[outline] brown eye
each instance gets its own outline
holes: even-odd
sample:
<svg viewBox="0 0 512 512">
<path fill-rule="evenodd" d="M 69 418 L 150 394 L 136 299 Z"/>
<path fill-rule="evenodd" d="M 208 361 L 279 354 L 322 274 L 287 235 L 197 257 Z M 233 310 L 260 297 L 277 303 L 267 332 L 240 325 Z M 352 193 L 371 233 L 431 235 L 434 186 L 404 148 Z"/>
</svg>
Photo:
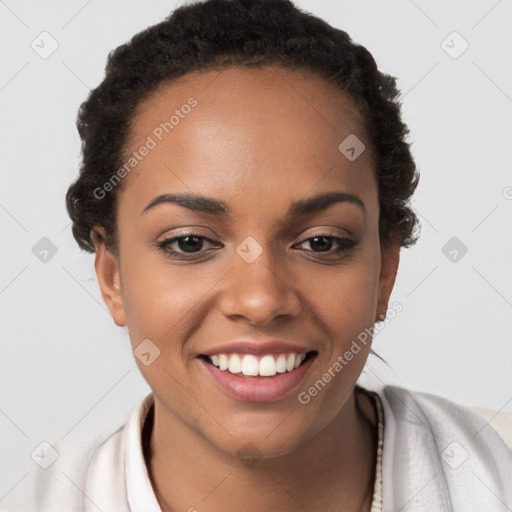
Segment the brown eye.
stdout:
<svg viewBox="0 0 512 512">
<path fill-rule="evenodd" d="M 181 237 L 175 240 L 177 243 L 178 248 L 182 251 L 187 253 L 194 252 L 201 249 L 203 244 L 203 238 L 193 235 L 191 236 Z"/>
<path fill-rule="evenodd" d="M 203 236 L 193 233 L 188 233 L 184 235 L 164 240 L 158 243 L 158 247 L 166 253 L 170 258 L 177 258 L 182 256 L 186 259 L 188 254 L 192 255 L 206 252 L 201 250 L 206 242 L 209 243 L 214 244 L 214 242 Z"/>
<path fill-rule="evenodd" d="M 333 244 L 333 239 L 323 236 L 321 237 L 315 237 L 308 240 L 310 244 L 310 246 L 321 252 L 329 251 L 331 248 Z"/>
<path fill-rule="evenodd" d="M 323 235 L 319 234 L 305 240 L 298 245 L 309 243 L 312 248 L 312 252 L 325 253 L 329 253 L 333 254 L 340 253 L 350 250 L 356 245 L 355 241 L 351 239 L 338 237 L 329 235 Z M 339 247 L 335 250 L 331 250 L 333 245 Z"/>
</svg>

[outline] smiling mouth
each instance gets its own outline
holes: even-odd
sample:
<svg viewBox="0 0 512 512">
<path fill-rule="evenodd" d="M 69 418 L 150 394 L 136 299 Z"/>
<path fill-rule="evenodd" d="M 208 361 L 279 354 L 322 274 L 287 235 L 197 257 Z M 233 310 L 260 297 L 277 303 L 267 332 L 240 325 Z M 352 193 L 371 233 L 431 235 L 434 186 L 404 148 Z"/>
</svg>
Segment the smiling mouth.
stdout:
<svg viewBox="0 0 512 512">
<path fill-rule="evenodd" d="M 219 370 L 244 378 L 271 378 L 277 375 L 292 372 L 319 354 L 314 350 L 305 353 L 290 352 L 275 354 L 266 354 L 259 356 L 251 354 L 232 353 L 211 355 L 199 355 L 198 357 Z"/>
</svg>

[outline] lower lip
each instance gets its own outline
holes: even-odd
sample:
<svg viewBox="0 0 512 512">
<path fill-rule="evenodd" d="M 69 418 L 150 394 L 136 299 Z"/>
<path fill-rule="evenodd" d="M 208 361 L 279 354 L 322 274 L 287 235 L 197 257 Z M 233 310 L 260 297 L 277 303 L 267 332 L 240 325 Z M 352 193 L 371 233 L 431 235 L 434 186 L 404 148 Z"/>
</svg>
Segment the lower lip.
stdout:
<svg viewBox="0 0 512 512">
<path fill-rule="evenodd" d="M 294 388 L 298 386 L 311 366 L 315 356 L 307 360 L 297 368 L 289 372 L 279 373 L 271 377 L 243 377 L 233 374 L 226 370 L 221 370 L 200 358 L 199 360 L 202 364 L 208 373 L 221 389 L 228 395 L 236 399 L 241 400 L 259 402 L 279 400 L 291 392 Z"/>
</svg>

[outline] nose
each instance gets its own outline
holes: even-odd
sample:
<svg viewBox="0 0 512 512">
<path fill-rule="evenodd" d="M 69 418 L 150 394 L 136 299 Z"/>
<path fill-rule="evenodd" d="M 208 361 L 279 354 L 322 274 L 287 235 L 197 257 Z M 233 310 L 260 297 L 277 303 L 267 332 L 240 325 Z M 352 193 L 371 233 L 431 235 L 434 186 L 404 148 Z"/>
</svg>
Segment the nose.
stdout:
<svg viewBox="0 0 512 512">
<path fill-rule="evenodd" d="M 295 317 L 301 312 L 301 301 L 293 288 L 290 276 L 286 274 L 280 266 L 275 264 L 275 260 L 267 249 L 254 261 L 250 263 L 244 260 L 235 252 L 233 258 L 233 267 L 224 279 L 225 288 L 220 301 L 220 307 L 224 315 L 233 319 L 242 317 L 252 324 L 261 326 L 270 324 L 278 317 Z"/>
</svg>

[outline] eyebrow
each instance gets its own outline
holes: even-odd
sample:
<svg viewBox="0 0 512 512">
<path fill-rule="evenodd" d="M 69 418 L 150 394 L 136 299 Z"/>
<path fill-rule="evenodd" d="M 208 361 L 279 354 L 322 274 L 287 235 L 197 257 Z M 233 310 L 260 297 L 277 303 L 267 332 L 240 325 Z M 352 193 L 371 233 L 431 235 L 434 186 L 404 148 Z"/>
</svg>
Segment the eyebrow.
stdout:
<svg viewBox="0 0 512 512">
<path fill-rule="evenodd" d="M 172 203 L 194 211 L 198 211 L 207 214 L 227 216 L 231 216 L 231 208 L 224 202 L 214 198 L 191 194 L 163 194 L 154 198 L 144 209 L 141 214 L 142 215 L 158 205 L 164 203 Z M 340 191 L 332 191 L 296 201 L 292 203 L 285 217 L 288 218 L 307 215 L 324 210 L 336 203 L 349 203 L 358 205 L 365 214 L 365 204 L 358 196 L 348 193 Z"/>
</svg>

